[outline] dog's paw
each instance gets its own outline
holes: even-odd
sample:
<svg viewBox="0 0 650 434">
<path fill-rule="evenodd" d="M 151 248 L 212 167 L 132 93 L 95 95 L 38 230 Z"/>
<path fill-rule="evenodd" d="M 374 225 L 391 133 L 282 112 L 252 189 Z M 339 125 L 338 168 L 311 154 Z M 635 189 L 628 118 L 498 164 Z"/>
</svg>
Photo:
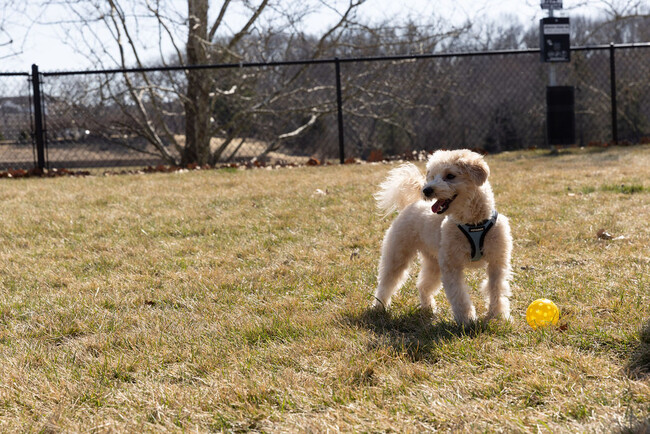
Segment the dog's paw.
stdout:
<svg viewBox="0 0 650 434">
<path fill-rule="evenodd" d="M 434 314 L 438 312 L 438 310 L 437 306 L 433 305 L 423 306 L 421 304 L 420 309 L 421 311 L 425 312 L 429 312 Z"/>
<path fill-rule="evenodd" d="M 381 312 L 385 312 L 387 311 L 389 306 L 388 303 L 385 303 L 379 299 L 380 298 L 375 297 L 373 303 L 372 301 L 371 309 L 375 311 Z"/>
<path fill-rule="evenodd" d="M 420 316 L 420 317 L 425 318 L 431 320 L 438 318 L 438 311 L 439 310 L 434 307 L 428 306 L 430 307 L 425 307 L 419 306 L 418 312 Z"/>
<path fill-rule="evenodd" d="M 461 325 L 467 326 L 471 326 L 472 324 L 476 323 L 478 319 L 476 313 L 475 309 L 472 305 L 471 309 L 470 309 L 465 312 L 461 313 L 455 313 L 454 317 L 457 323 Z"/>
<path fill-rule="evenodd" d="M 489 321 L 494 320 L 496 320 L 508 322 L 512 322 L 512 318 L 509 312 L 488 312 L 485 318 Z"/>
<path fill-rule="evenodd" d="M 512 323 L 513 319 L 512 318 L 509 314 L 494 314 L 488 313 L 485 317 L 485 321 L 488 322 L 494 321 L 506 323 Z"/>
<path fill-rule="evenodd" d="M 419 305 L 420 309 L 425 310 L 430 310 L 434 312 L 438 311 L 437 310 L 437 304 L 433 296 L 434 295 L 428 294 L 424 295 L 420 292 L 420 303 Z"/>
<path fill-rule="evenodd" d="M 494 319 L 503 320 L 507 322 L 511 321 L 510 309 L 510 305 L 509 300 L 505 297 L 501 297 L 498 301 L 490 305 L 486 317 L 487 320 L 490 320 Z"/>
</svg>

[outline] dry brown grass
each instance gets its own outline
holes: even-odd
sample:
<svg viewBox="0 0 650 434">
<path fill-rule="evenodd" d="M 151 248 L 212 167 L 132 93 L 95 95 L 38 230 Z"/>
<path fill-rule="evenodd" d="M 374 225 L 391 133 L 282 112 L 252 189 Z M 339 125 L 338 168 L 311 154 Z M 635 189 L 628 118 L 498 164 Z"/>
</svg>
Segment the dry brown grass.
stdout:
<svg viewBox="0 0 650 434">
<path fill-rule="evenodd" d="M 649 212 L 650 147 L 575 151 L 556 157 L 526 151 L 489 157 L 499 210 L 510 216 L 515 237 L 513 324 L 481 323 L 468 330 L 454 325 L 444 296 L 440 296 L 441 316 L 432 319 L 418 312 L 415 285 L 410 281 L 388 315 L 369 313 L 381 240 L 390 221 L 378 218 L 371 195 L 390 166 L 372 165 L 249 171 L 218 171 L 108 177 L 4 180 L 0 192 L 0 431 L 8 431 L 346 431 L 421 431 L 425 430 L 599 432 L 647 428 L 650 415 L 650 297 Z M 552 298 L 562 310 L 561 327 L 533 332 L 523 318 L 527 304 L 539 297 Z M 620 240 L 599 240 L 596 234 L 602 228 Z M 478 312 L 486 312 L 475 290 Z M 481 276 L 469 276 L 474 288 Z"/>
<path fill-rule="evenodd" d="M 240 161 L 261 160 L 271 165 L 281 163 L 291 162 L 297 164 L 305 164 L 310 158 L 310 156 L 297 156 L 284 153 L 280 150 L 270 152 L 266 152 L 269 144 L 267 142 L 255 139 L 236 137 L 232 141 L 222 152 L 222 160 L 225 159 L 229 161 Z M 213 136 L 210 140 L 210 149 L 213 153 L 223 145 L 226 140 Z M 174 137 L 178 144 L 183 147 L 185 146 L 185 135 L 175 135 Z"/>
</svg>

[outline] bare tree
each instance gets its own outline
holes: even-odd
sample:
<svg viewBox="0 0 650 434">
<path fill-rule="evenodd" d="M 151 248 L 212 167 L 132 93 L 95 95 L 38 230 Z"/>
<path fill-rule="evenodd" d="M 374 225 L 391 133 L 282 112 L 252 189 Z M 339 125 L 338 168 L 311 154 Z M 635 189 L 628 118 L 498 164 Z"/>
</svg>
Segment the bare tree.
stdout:
<svg viewBox="0 0 650 434">
<path fill-rule="evenodd" d="M 215 6 L 206 0 L 189 0 L 182 4 L 168 0 L 95 0 L 79 2 L 68 0 L 52 4 L 65 6 L 69 19 L 63 26 L 69 31 L 69 41 L 102 68 L 141 68 L 127 72 L 106 72 L 100 79 L 75 87 L 49 77 L 51 89 L 75 89 L 76 94 L 55 99 L 63 114 L 57 118 L 51 112 L 48 120 L 65 119 L 65 103 L 74 104 L 76 112 L 88 117 L 94 131 L 105 130 L 103 139 L 157 155 L 172 164 L 211 163 L 243 158 L 316 154 L 312 142 L 329 140 L 336 147 L 334 68 L 333 64 L 239 68 L 237 63 L 341 57 L 428 53 L 445 50 L 516 48 L 537 42 L 537 27 L 527 33 L 516 23 L 500 26 L 468 22 L 459 28 L 450 28 L 442 19 L 427 18 L 428 23 L 389 21 L 370 27 L 360 23 L 359 8 L 365 0 L 307 0 L 301 3 L 272 0 L 223 0 Z M 510 85 L 507 91 L 478 97 L 477 89 L 499 88 L 500 73 L 490 78 L 486 71 L 507 65 L 510 72 L 521 72 L 528 68 L 538 69 L 537 60 L 523 66 L 504 58 L 496 66 L 486 59 L 468 60 L 451 59 L 432 62 L 400 62 L 342 63 L 344 107 L 349 146 L 357 156 L 378 148 L 386 154 L 421 149 L 432 141 L 447 146 L 478 146 L 487 142 L 495 150 L 511 149 L 527 142 L 527 130 L 542 129 L 524 122 L 525 118 L 538 119 L 542 112 L 531 101 L 530 117 L 514 105 L 530 94 L 530 86 Z M 333 21 L 319 33 L 307 32 L 306 17 L 318 10 L 328 10 Z M 633 19 L 620 24 L 619 30 L 627 35 Z M 176 70 L 151 71 L 148 67 L 178 67 Z M 587 32 L 594 27 L 587 20 L 579 26 Z M 228 64 L 228 68 L 200 68 L 216 64 Z M 481 122 L 493 122 L 483 128 Z"/>
<path fill-rule="evenodd" d="M 37 17 L 31 16 L 26 12 L 28 6 L 25 2 L 17 0 L 5 0 L 0 5 L 0 60 L 14 57 L 19 55 L 22 51 L 24 43 L 28 33 L 28 29 L 32 27 L 37 20 Z"/>
<path fill-rule="evenodd" d="M 82 2 L 63 2 L 70 21 L 62 24 L 67 30 L 69 43 L 92 59 L 99 68 L 140 68 L 137 72 L 107 73 L 96 87 L 88 87 L 102 106 L 101 110 L 87 110 L 87 104 L 79 105 L 82 115 L 101 114 L 90 121 L 94 127 L 110 126 L 103 138 L 158 155 L 173 164 L 208 163 L 244 157 L 247 146 L 257 145 L 256 154 L 265 157 L 286 146 L 301 152 L 311 152 L 303 146 L 307 137 L 323 140 L 337 124 L 333 121 L 335 88 L 333 65 L 301 65 L 279 68 L 218 69 L 193 67 L 204 65 L 314 59 L 323 57 L 430 53 L 442 47 L 441 41 L 454 39 L 470 27 L 451 28 L 443 20 L 432 17 L 426 25 L 386 21 L 371 28 L 361 23 L 357 11 L 367 0 L 309 0 L 299 3 L 276 0 L 222 0 L 212 11 L 208 0 L 187 0 L 187 10 L 173 9 L 179 3 L 166 0 L 135 1 L 131 0 L 93 0 Z M 388 87 L 389 82 L 409 85 L 388 71 L 390 65 L 383 64 L 370 67 L 366 64 L 361 68 L 346 68 L 344 99 L 347 113 L 359 119 L 365 119 L 396 137 L 413 137 L 415 129 L 396 115 L 408 118 L 409 100 L 402 97 L 404 86 Z M 318 12 L 327 12 L 331 23 L 315 32 L 308 32 L 307 19 Z M 181 71 L 152 72 L 144 69 L 151 66 L 174 66 L 193 65 Z M 147 141 L 148 147 L 132 144 L 129 137 Z M 381 87 L 381 103 L 374 104 L 371 99 Z M 412 79 L 427 83 L 426 70 Z M 372 114 L 369 110 L 372 105 L 386 109 Z M 367 145 L 377 138 L 371 134 L 362 141 Z M 388 109 L 401 100 L 400 110 Z M 356 131 L 352 120 L 351 131 Z"/>
<path fill-rule="evenodd" d="M 335 19 L 313 43 L 303 45 L 303 58 L 313 58 L 323 55 L 345 32 L 355 25 L 355 11 L 367 0 L 347 0 L 337 3 L 340 8 L 332 8 L 331 3 L 321 0 L 290 5 L 278 0 L 223 0 L 212 15 L 209 0 L 187 0 L 187 11 L 175 10 L 174 3 L 163 0 L 149 0 L 143 3 L 130 0 L 92 1 L 86 2 L 66 2 L 65 6 L 71 16 L 76 17 L 74 26 L 67 26 L 70 43 L 102 67 L 143 68 L 150 66 L 189 65 L 193 66 L 246 61 L 251 54 L 268 56 L 271 43 L 281 35 L 293 34 L 296 39 L 305 38 L 298 28 L 309 13 L 326 7 Z M 143 137 L 161 157 L 174 164 L 213 163 L 220 159 L 240 129 L 235 125 L 259 114 L 266 115 L 271 106 L 296 90 L 295 86 L 309 69 L 304 67 L 278 77 L 274 85 L 261 94 L 254 72 L 235 79 L 232 74 L 206 69 L 187 68 L 183 74 L 171 72 L 154 77 L 149 71 L 123 72 L 121 82 L 107 75 L 101 87 L 106 97 L 114 98 L 115 104 L 124 109 L 125 115 L 120 118 L 120 127 L 123 131 Z M 300 125 L 284 122 L 288 130 L 275 132 L 268 140 L 271 150 L 278 143 L 292 138 L 307 130 L 325 111 L 312 108 L 312 114 Z M 214 116 L 215 107 L 222 105 L 220 100 L 238 97 L 239 109 L 221 124 Z M 183 132 L 169 126 L 169 118 L 184 118 Z M 155 62 L 145 56 L 155 44 L 159 53 Z M 224 89 L 219 86 L 229 81 L 229 87 Z M 223 140 L 215 142 L 214 136 L 221 136 Z M 241 96 L 243 89 L 252 92 Z"/>
</svg>

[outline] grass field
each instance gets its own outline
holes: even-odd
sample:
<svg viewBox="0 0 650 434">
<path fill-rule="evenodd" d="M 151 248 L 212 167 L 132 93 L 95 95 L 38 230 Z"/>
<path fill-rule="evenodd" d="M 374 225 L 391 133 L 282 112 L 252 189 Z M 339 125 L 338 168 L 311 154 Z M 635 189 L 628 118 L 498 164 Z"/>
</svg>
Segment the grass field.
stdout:
<svg viewBox="0 0 650 434">
<path fill-rule="evenodd" d="M 265 431 L 283 432 L 374 431 L 642 432 L 650 427 L 650 146 L 630 148 L 573 150 L 552 158 L 539 151 L 488 156 L 499 211 L 510 217 L 514 237 L 513 322 L 482 323 L 464 330 L 453 323 L 444 295 L 439 296 L 440 314 L 433 318 L 420 312 L 413 280 L 409 281 L 388 314 L 369 313 L 382 237 L 391 220 L 379 218 L 371 195 L 391 165 L 364 165 L 244 171 L 227 170 L 161 174 L 0 181 L 0 432 Z M 534 332 L 523 319 L 527 304 L 540 297 L 552 298 L 562 311 L 559 326 Z M 486 311 L 476 287 L 482 275 L 468 276 L 479 315 Z"/>
</svg>

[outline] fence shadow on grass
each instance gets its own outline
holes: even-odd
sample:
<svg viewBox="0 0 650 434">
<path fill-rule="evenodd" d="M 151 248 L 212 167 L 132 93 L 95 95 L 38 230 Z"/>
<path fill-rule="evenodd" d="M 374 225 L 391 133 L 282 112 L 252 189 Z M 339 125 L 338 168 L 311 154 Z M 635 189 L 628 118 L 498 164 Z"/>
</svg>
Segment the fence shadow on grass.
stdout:
<svg viewBox="0 0 650 434">
<path fill-rule="evenodd" d="M 641 328 L 638 345 L 637 346 L 630 356 L 628 363 L 627 370 L 629 376 L 634 379 L 641 379 L 650 376 L 650 320 Z"/>
<path fill-rule="evenodd" d="M 626 371 L 629 377 L 634 380 L 643 380 L 650 377 L 650 319 L 641 329 L 638 343 L 635 349 L 630 356 L 626 367 Z M 650 414 L 646 413 L 640 417 L 631 412 L 624 426 L 615 432 L 622 434 L 632 433 L 637 434 L 637 433 L 650 434 Z"/>
<path fill-rule="evenodd" d="M 436 349 L 442 344 L 451 342 L 458 339 L 467 338 L 472 339 L 483 334 L 500 334 L 510 325 L 500 322 L 478 321 L 468 326 L 460 325 L 454 321 L 440 320 L 437 315 L 418 309 L 412 309 L 406 312 L 389 312 L 372 309 L 368 309 L 360 312 L 350 313 L 344 316 L 344 322 L 350 325 L 367 329 L 383 339 L 378 340 L 377 345 L 389 344 L 396 352 L 406 354 L 412 361 L 427 360 L 434 360 L 438 358 Z"/>
<path fill-rule="evenodd" d="M 637 419 L 632 420 L 625 426 L 621 427 L 617 430 L 611 431 L 617 434 L 646 434 L 650 433 L 650 416 L 645 420 L 635 420 Z"/>
</svg>

